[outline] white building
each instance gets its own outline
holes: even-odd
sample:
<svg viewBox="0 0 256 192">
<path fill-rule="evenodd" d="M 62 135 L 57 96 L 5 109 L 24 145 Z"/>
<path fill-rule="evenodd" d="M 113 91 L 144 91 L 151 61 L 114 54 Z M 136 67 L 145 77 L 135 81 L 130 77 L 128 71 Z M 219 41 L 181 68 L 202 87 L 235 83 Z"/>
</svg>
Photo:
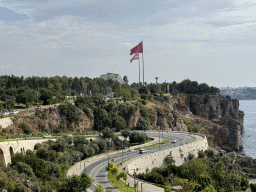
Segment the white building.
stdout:
<svg viewBox="0 0 256 192">
<path fill-rule="evenodd" d="M 112 79 L 114 81 L 120 82 L 122 85 L 124 82 L 120 75 L 118 74 L 110 73 L 106 73 L 108 74 L 104 74 L 99 77 L 102 78 L 105 80 Z"/>
</svg>

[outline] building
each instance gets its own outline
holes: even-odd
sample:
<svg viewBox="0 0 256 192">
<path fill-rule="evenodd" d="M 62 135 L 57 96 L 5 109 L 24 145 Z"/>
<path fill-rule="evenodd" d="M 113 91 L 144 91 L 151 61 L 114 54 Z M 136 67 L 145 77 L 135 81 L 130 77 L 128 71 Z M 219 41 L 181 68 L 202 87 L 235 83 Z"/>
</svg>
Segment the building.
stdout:
<svg viewBox="0 0 256 192">
<path fill-rule="evenodd" d="M 99 77 L 102 78 L 105 80 L 112 79 L 114 81 L 120 82 L 122 85 L 124 82 L 120 75 L 118 74 L 110 73 L 106 73 L 108 74 L 104 74 Z"/>
</svg>

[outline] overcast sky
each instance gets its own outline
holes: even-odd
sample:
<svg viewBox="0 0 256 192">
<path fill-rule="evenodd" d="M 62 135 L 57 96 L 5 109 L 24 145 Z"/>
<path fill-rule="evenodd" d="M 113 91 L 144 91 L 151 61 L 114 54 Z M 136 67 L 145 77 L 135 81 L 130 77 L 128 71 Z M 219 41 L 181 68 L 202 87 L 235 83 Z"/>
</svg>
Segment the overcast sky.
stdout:
<svg viewBox="0 0 256 192">
<path fill-rule="evenodd" d="M 255 34 L 256 28 L 256 0 L 251 0 L 0 0 L 0 75 L 31 76 L 48 76 L 63 75 L 75 77 L 87 76 L 93 78 L 97 77 L 108 72 L 118 73 L 122 76 L 127 75 L 129 83 L 138 82 L 138 60 L 130 64 L 130 50 L 143 39 L 145 72 L 145 82 L 155 82 L 155 77 L 159 77 L 159 82 L 181 81 L 188 78 L 200 82 L 219 87 L 256 86 L 256 38 Z"/>
</svg>

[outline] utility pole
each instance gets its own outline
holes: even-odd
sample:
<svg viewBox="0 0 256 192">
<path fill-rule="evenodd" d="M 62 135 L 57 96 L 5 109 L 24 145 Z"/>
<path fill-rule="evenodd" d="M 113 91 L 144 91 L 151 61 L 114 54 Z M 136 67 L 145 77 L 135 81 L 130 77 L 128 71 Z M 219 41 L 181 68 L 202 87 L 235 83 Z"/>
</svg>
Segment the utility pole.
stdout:
<svg viewBox="0 0 256 192">
<path fill-rule="evenodd" d="M 159 152 L 160 150 L 160 129 L 159 131 Z"/>
<path fill-rule="evenodd" d="M 7 112 L 7 99 L 5 98 L 6 110 Z"/>
</svg>

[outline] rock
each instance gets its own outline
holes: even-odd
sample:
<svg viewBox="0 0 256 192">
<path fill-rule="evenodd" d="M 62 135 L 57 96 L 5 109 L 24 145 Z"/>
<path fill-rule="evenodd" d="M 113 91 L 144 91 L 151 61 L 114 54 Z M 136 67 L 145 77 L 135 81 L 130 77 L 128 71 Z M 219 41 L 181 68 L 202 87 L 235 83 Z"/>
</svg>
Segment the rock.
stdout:
<svg viewBox="0 0 256 192">
<path fill-rule="evenodd" d="M 38 130 L 38 128 L 40 132 L 49 132 L 50 130 L 54 130 L 58 129 L 60 123 L 61 123 L 67 127 L 65 128 L 75 131 L 83 132 L 84 131 L 91 130 L 94 124 L 94 116 L 85 114 L 82 110 L 78 109 L 79 114 L 80 112 L 81 121 L 77 122 L 69 123 L 66 118 L 66 117 L 60 114 L 59 111 L 58 107 L 48 107 L 50 108 L 46 108 L 43 110 L 39 110 L 34 113 L 33 113 L 26 115 L 25 114 L 21 116 L 12 117 L 12 121 L 14 122 L 10 127 L 10 129 L 14 129 L 18 132 L 22 132 L 22 131 L 18 126 L 19 124 L 23 122 L 29 125 L 32 130 Z"/>
<path fill-rule="evenodd" d="M 228 151 L 237 150 L 235 151 L 242 149 L 241 135 L 243 132 L 243 123 L 244 113 L 239 110 L 239 101 L 235 99 L 231 99 L 229 96 L 225 98 L 220 96 L 214 95 L 193 95 L 185 100 L 185 104 L 189 107 L 191 112 L 195 115 L 203 117 L 210 120 L 213 119 L 214 122 L 222 122 L 220 126 L 208 127 L 209 131 L 215 136 L 215 141 L 219 146 Z"/>
<path fill-rule="evenodd" d="M 29 180 L 25 180 L 24 182 L 25 183 L 23 184 L 29 188 L 31 188 L 31 181 Z"/>
<path fill-rule="evenodd" d="M 131 116 L 129 122 L 129 126 L 132 130 L 133 129 L 137 126 L 138 119 L 139 121 L 140 115 L 139 108 L 137 107 L 136 106 L 135 111 Z"/>
</svg>

